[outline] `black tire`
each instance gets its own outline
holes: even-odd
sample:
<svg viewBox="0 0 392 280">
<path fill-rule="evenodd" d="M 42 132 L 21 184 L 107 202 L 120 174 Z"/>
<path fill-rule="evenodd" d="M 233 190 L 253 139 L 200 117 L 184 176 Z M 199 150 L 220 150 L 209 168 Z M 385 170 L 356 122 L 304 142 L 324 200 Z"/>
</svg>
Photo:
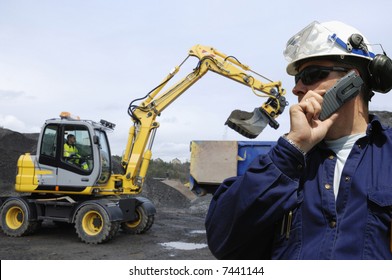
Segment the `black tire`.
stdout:
<svg viewBox="0 0 392 280">
<path fill-rule="evenodd" d="M 150 229 L 153 224 L 155 216 L 153 215 L 147 215 L 147 213 L 145 209 L 142 204 L 136 207 L 136 211 L 137 219 L 133 221 L 125 222 L 121 223 L 121 227 L 124 232 L 130 234 L 142 234 L 146 232 Z"/>
<path fill-rule="evenodd" d="M 81 240 L 86 243 L 91 244 L 98 244 L 106 242 L 113 238 L 119 230 L 119 226 L 118 222 L 112 222 L 110 219 L 108 214 L 103 207 L 97 204 L 86 204 L 79 209 L 76 215 L 75 222 L 75 228 L 78 235 Z"/>
<path fill-rule="evenodd" d="M 8 236 L 14 237 L 18 237 L 28 235 L 33 233 L 40 227 L 40 222 L 33 220 L 35 217 L 31 217 L 31 213 L 27 202 L 21 199 L 17 198 L 10 198 L 5 201 L 0 210 L 1 224 L 1 228 L 4 233 Z"/>
</svg>

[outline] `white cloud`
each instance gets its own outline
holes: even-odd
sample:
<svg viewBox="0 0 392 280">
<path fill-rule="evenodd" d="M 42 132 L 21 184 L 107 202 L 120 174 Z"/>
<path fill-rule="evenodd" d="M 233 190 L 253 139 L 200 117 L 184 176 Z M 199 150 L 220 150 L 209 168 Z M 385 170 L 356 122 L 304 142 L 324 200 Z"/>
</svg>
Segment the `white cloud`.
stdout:
<svg viewBox="0 0 392 280">
<path fill-rule="evenodd" d="M 1 115 L 0 113 L 0 126 L 14 131 L 24 131 L 26 127 L 25 123 L 17 118 L 16 116 L 10 115 Z"/>
<path fill-rule="evenodd" d="M 34 124 L 30 124 L 30 121 L 27 116 L 27 121 L 19 118 L 19 117 L 14 115 L 8 114 L 0 114 L 0 127 L 19 132 L 24 133 L 39 133 L 41 128 L 41 125 L 45 122 L 42 119 L 42 123 Z"/>
<path fill-rule="evenodd" d="M 5 102 L 16 99 L 24 95 L 25 93 L 22 91 L 5 90 L 1 90 L 0 88 L 0 101 Z"/>
</svg>

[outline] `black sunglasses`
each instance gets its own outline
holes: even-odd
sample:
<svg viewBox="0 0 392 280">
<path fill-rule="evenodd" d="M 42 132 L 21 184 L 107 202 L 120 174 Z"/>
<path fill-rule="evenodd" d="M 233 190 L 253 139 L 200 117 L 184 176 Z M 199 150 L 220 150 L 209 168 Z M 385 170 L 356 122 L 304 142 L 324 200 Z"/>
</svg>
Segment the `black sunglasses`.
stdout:
<svg viewBox="0 0 392 280">
<path fill-rule="evenodd" d="M 300 79 L 304 85 L 311 85 L 328 77 L 329 73 L 333 71 L 342 72 L 348 72 L 350 69 L 342 67 L 335 67 L 315 66 L 309 66 L 304 69 L 299 73 L 295 75 L 295 83 L 296 85 Z"/>
</svg>

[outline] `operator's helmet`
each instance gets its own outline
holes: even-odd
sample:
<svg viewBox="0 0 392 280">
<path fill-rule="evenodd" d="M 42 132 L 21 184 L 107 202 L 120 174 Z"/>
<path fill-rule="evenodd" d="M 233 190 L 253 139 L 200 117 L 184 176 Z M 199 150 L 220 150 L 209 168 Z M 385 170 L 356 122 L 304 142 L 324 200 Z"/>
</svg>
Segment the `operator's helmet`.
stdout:
<svg viewBox="0 0 392 280">
<path fill-rule="evenodd" d="M 68 134 L 67 136 L 67 140 L 69 140 L 71 138 L 75 138 L 75 135 L 71 134 Z"/>
<path fill-rule="evenodd" d="M 367 39 L 355 28 L 341 22 L 335 21 L 321 23 L 314 21 L 288 40 L 284 54 L 285 58 L 289 63 L 286 70 L 289 75 L 293 75 L 297 74 L 299 65 L 308 60 L 315 59 L 323 57 L 353 64 L 352 62 L 357 62 L 361 65 L 366 66 L 375 56 L 371 48 Z"/>
</svg>

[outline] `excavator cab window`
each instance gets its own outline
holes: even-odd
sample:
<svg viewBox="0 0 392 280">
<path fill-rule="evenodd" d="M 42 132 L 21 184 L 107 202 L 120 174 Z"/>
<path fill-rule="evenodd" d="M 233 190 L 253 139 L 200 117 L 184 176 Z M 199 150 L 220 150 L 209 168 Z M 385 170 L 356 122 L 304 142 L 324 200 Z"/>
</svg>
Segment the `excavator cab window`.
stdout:
<svg viewBox="0 0 392 280">
<path fill-rule="evenodd" d="M 106 133 L 101 130 L 97 129 L 93 132 L 95 133 L 94 139 L 95 138 L 97 143 L 99 146 L 100 153 L 101 171 L 101 175 L 98 181 L 98 184 L 103 184 L 107 182 L 109 180 L 111 172 L 111 164 L 110 147 L 107 138 Z"/>
<path fill-rule="evenodd" d="M 57 153 L 57 144 L 58 126 L 54 124 L 50 124 L 45 127 L 42 137 L 41 144 L 39 152 L 39 163 L 51 166 L 58 166 L 57 163 L 56 159 Z"/>
<path fill-rule="evenodd" d="M 62 158 L 63 162 L 71 168 L 76 168 L 85 173 L 90 173 L 93 168 L 93 158 L 91 138 L 87 127 L 83 126 L 74 126 L 68 125 L 64 126 L 63 141 L 64 141 L 63 146 Z"/>
</svg>

